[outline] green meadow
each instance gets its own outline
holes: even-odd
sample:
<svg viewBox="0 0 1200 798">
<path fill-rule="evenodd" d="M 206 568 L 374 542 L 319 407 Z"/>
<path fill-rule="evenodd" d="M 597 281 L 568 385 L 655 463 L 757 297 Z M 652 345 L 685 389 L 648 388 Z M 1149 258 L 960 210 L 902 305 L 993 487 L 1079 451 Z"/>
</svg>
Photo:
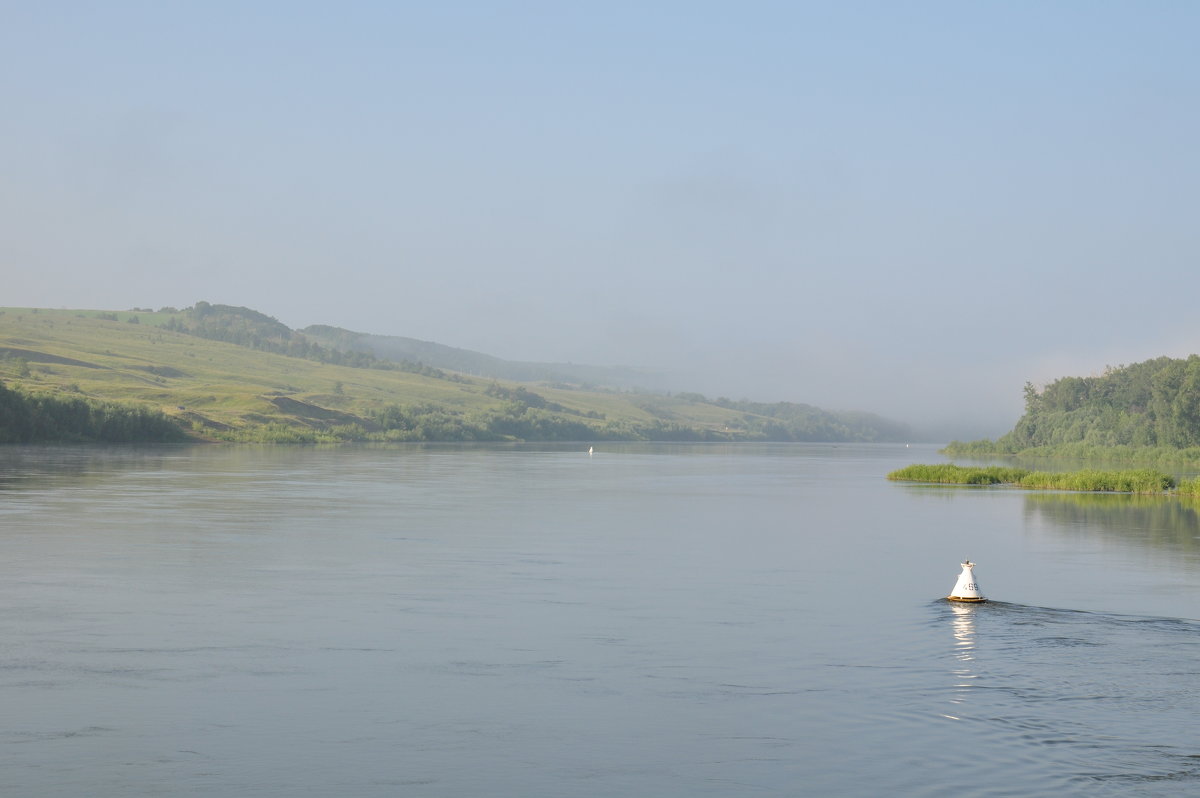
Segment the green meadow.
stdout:
<svg viewBox="0 0 1200 798">
<path fill-rule="evenodd" d="M 683 441 L 795 440 L 873 440 L 878 433 L 870 427 L 805 405 L 755 405 L 707 399 L 695 394 L 666 395 L 602 389 L 559 383 L 516 383 L 476 377 L 413 363 L 399 363 L 324 348 L 256 311 L 197 303 L 197 310 L 126 311 L 0 308 L 0 381 L 16 395 L 45 409 L 70 401 L 78 414 L 117 403 L 164 415 L 193 438 L 217 441 L 301 442 L 370 441 L 672 440 Z"/>
</svg>

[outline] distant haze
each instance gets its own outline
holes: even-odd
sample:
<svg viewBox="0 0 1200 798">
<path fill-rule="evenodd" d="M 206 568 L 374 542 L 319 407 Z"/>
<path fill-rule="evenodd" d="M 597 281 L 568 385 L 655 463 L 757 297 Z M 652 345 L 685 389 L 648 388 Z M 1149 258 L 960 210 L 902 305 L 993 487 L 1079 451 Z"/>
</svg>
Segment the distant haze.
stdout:
<svg viewBox="0 0 1200 798">
<path fill-rule="evenodd" d="M 4 305 L 106 308 L 186 306 L 198 300 L 254 307 L 296 328 L 315 323 L 428 340 L 517 360 L 629 365 L 667 372 L 681 391 L 875 412 L 962 438 L 1003 433 L 1021 415 L 1022 385 L 1154 357 L 1198 352 L 1196 186 L 1200 184 L 1200 58 L 1195 43 L 1200 5 L 1174 2 L 522 3 L 131 3 L 8 5 L 0 32 L 0 270 Z"/>
</svg>

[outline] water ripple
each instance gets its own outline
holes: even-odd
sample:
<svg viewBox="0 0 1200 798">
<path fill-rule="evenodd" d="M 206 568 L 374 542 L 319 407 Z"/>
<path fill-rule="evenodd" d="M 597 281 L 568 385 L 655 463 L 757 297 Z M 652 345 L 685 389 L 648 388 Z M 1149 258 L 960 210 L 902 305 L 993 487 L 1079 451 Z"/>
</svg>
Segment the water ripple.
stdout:
<svg viewBox="0 0 1200 798">
<path fill-rule="evenodd" d="M 973 754 L 962 759 L 989 762 L 999 773 L 1006 764 L 1027 776 L 1040 772 L 1070 775 L 1064 788 L 1077 793 L 1087 784 L 1093 794 L 1171 794 L 1153 789 L 1156 784 L 1174 784 L 1200 779 L 1200 753 L 1179 746 L 1179 741 L 1194 739 L 1194 719 L 1200 711 L 1200 672 L 1180 664 L 1194 662 L 1200 653 L 1200 622 L 1176 618 L 1129 616 L 995 602 L 964 607 L 941 602 L 932 606 L 929 628 L 944 628 L 945 684 L 936 717 L 966 724 Z M 1090 653 L 1103 648 L 1103 659 Z"/>
</svg>

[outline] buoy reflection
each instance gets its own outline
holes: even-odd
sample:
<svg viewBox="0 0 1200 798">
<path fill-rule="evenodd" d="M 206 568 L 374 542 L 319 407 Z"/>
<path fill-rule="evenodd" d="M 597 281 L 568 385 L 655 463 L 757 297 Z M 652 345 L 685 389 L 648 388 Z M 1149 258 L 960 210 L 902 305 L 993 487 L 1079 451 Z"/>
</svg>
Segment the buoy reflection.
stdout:
<svg viewBox="0 0 1200 798">
<path fill-rule="evenodd" d="M 952 633 L 955 641 L 953 652 L 958 665 L 950 670 L 954 679 L 953 690 L 950 700 L 952 704 L 964 704 L 967 698 L 968 691 L 974 687 L 973 681 L 978 678 L 973 669 L 976 644 L 976 613 L 981 609 L 979 604 L 950 604 Z M 943 715 L 949 719 L 960 720 L 958 715 Z"/>
<path fill-rule="evenodd" d="M 958 660 L 966 662 L 974 659 L 975 637 L 975 614 L 978 608 L 971 605 L 951 604 L 953 634 L 956 640 L 955 656 Z"/>
</svg>

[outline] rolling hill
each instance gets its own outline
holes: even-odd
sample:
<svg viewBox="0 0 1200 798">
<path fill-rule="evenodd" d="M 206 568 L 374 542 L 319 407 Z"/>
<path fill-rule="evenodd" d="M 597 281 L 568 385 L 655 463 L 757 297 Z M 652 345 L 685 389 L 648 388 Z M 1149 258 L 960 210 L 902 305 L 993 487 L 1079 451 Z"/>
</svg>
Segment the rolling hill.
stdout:
<svg viewBox="0 0 1200 798">
<path fill-rule="evenodd" d="M 382 359 L 422 363 L 435 368 L 451 370 L 474 376 L 522 382 L 571 383 L 589 387 L 623 390 L 655 390 L 660 388 L 662 377 L 654 372 L 629 368 L 596 366 L 581 364 L 510 361 L 482 353 L 411 338 L 362 333 L 324 325 L 311 325 L 299 331 L 316 342 L 341 350 L 367 353 Z"/>
<path fill-rule="evenodd" d="M 17 394 L 54 400 L 126 404 L 160 413 L 196 439 L 295 442 L 326 441 L 682 440 L 901 441 L 910 435 L 907 427 L 866 413 L 833 413 L 804 404 L 711 401 L 697 394 L 666 395 L 597 388 L 580 373 L 556 372 L 539 382 L 472 376 L 467 362 L 456 368 L 444 359 L 420 359 L 420 351 L 352 346 L 323 327 L 312 332 L 292 330 L 271 317 L 252 309 L 198 302 L 193 308 L 121 311 L 0 308 L 0 381 Z"/>
</svg>

